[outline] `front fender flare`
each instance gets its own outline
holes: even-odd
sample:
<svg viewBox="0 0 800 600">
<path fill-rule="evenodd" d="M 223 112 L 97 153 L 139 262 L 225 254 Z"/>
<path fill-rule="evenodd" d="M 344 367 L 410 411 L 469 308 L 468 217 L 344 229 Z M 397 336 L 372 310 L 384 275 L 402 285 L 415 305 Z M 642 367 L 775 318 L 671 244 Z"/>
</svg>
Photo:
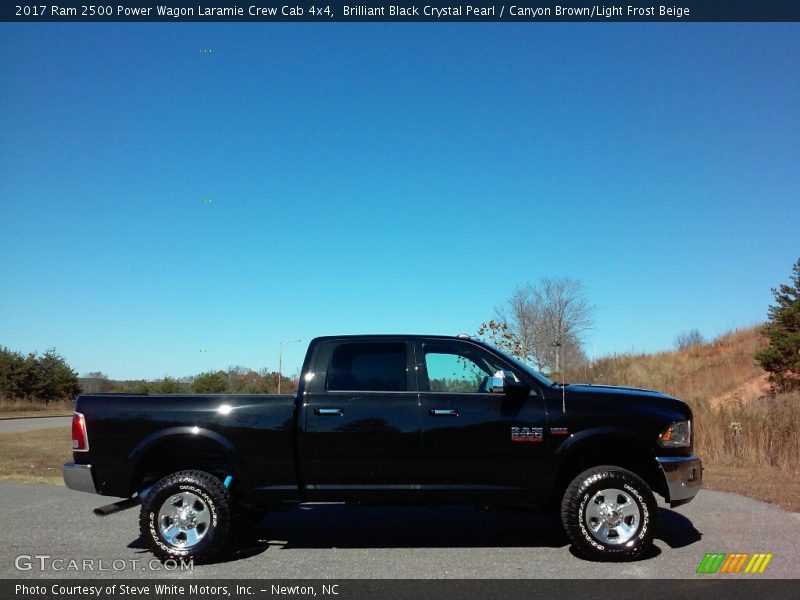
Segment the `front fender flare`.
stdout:
<svg viewBox="0 0 800 600">
<path fill-rule="evenodd" d="M 629 446 L 632 455 L 641 458 L 649 458 L 651 454 L 646 440 L 641 436 L 633 432 L 628 428 L 617 426 L 600 426 L 584 429 L 570 436 L 560 444 L 551 457 L 551 467 L 549 471 L 549 489 L 553 489 L 563 468 L 582 448 L 594 443 L 600 442 L 604 439 L 614 443 Z"/>
</svg>

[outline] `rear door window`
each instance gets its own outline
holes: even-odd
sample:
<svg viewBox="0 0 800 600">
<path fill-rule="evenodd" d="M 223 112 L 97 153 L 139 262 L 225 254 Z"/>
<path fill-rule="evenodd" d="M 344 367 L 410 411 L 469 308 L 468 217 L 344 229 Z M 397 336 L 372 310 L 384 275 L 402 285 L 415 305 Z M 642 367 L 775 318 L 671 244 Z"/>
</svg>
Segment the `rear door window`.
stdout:
<svg viewBox="0 0 800 600">
<path fill-rule="evenodd" d="M 333 353 L 327 379 L 327 391 L 386 391 L 399 392 L 408 390 L 407 371 L 406 344 L 402 342 L 388 342 L 386 343 L 345 343 L 338 346 Z"/>
</svg>

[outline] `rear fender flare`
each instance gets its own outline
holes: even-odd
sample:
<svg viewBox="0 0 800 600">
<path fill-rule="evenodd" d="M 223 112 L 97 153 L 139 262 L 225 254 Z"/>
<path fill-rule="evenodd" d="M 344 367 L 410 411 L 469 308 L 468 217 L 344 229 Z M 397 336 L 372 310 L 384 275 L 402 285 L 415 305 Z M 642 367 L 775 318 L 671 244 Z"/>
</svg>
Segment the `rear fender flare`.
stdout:
<svg viewBox="0 0 800 600">
<path fill-rule="evenodd" d="M 240 480 L 246 480 L 247 476 L 245 471 L 242 467 L 234 445 L 229 439 L 215 431 L 195 426 L 176 426 L 154 432 L 142 439 L 130 453 L 127 459 L 129 464 L 133 465 L 133 472 L 138 474 L 143 458 L 160 446 L 177 441 L 185 441 L 188 445 L 199 441 L 208 442 L 219 449 L 222 455 L 231 462 L 234 468 L 232 475 Z M 140 497 L 145 497 L 151 486 L 143 489 L 131 490 L 139 493 Z M 247 489 L 245 484 L 242 489 Z"/>
</svg>

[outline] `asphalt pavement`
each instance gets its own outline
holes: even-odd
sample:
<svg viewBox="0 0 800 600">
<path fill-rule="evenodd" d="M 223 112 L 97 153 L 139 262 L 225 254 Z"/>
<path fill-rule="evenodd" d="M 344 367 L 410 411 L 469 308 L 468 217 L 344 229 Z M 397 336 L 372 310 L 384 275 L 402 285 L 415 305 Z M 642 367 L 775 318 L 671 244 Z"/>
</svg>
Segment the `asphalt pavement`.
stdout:
<svg viewBox="0 0 800 600">
<path fill-rule="evenodd" d="M 723 575 L 697 575 L 695 571 L 706 552 L 768 552 L 774 555 L 765 572 L 757 577 L 800 578 L 800 514 L 788 512 L 774 506 L 732 494 L 703 490 L 692 503 L 676 509 L 660 508 L 660 525 L 654 550 L 635 563 L 592 563 L 575 555 L 557 521 L 545 514 L 521 511 L 482 511 L 469 507 L 413 508 L 351 508 L 334 504 L 302 505 L 288 512 L 270 513 L 252 529 L 239 531 L 232 549 L 215 564 L 195 565 L 192 571 L 165 571 L 146 549 L 138 534 L 138 507 L 103 518 L 92 515 L 92 509 L 113 500 L 48 484 L 0 483 L 0 578 L 48 578 L 430 578 L 660 578 L 727 577 Z"/>
</svg>

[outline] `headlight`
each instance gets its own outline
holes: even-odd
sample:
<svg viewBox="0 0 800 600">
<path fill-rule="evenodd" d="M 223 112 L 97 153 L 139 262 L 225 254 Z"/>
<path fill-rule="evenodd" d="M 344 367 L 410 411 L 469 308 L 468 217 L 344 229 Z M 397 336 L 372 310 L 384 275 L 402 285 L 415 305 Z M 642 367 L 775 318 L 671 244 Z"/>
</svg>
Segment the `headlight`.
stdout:
<svg viewBox="0 0 800 600">
<path fill-rule="evenodd" d="M 685 421 L 676 421 L 667 426 L 660 435 L 658 441 L 659 445 L 666 448 L 685 447 L 690 446 L 691 440 L 691 421 L 687 420 Z"/>
</svg>

